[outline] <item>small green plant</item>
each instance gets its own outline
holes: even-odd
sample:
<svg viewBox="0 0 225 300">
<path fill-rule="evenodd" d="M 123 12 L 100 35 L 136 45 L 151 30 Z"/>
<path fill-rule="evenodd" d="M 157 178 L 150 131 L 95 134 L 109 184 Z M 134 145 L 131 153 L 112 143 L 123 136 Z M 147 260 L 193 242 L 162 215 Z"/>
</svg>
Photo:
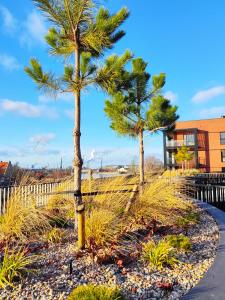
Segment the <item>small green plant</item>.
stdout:
<svg viewBox="0 0 225 300">
<path fill-rule="evenodd" d="M 116 287 L 110 287 L 102 285 L 95 286 L 95 285 L 90 284 L 83 286 L 79 286 L 73 290 L 71 294 L 69 295 L 68 300 L 121 300 L 125 299 L 122 294 L 120 290 Z"/>
<path fill-rule="evenodd" d="M 49 243 L 60 243 L 63 238 L 65 234 L 61 229 L 55 227 L 53 228 L 46 234 L 46 238 Z"/>
<path fill-rule="evenodd" d="M 199 213 L 191 211 L 188 211 L 187 215 L 185 216 L 188 221 L 193 224 L 195 224 L 199 222 L 200 221 L 200 217 Z"/>
<path fill-rule="evenodd" d="M 178 250 L 180 250 L 186 252 L 191 250 L 192 246 L 192 245 L 189 238 L 188 237 L 183 235 L 184 234 L 179 234 L 181 235 L 168 235 L 165 240 L 169 243 L 170 246 Z"/>
<path fill-rule="evenodd" d="M 187 230 L 190 224 L 189 220 L 187 218 L 183 217 L 179 217 L 177 220 L 176 225 L 177 223 L 177 227 L 178 226 L 186 230 Z"/>
<path fill-rule="evenodd" d="M 32 255 L 34 256 L 27 255 L 27 253 L 26 249 L 22 249 L 22 248 L 16 250 L 10 251 L 7 247 L 4 252 L 4 254 L 2 262 L 0 265 L 0 288 L 3 288 L 8 285 L 13 286 L 12 282 L 13 282 L 14 279 L 20 279 L 23 274 L 33 271 L 27 267 L 35 262 L 37 258 L 37 256 Z"/>
<path fill-rule="evenodd" d="M 168 266 L 172 267 L 178 263 L 178 261 L 175 255 L 174 249 L 173 248 L 168 242 L 163 240 L 164 241 L 160 241 L 157 245 L 154 241 L 150 241 L 148 242 L 143 244 L 143 247 L 142 258 L 149 263 L 149 266 L 157 269 L 161 270 L 163 267 Z"/>
<path fill-rule="evenodd" d="M 189 226 L 197 223 L 200 221 L 200 217 L 198 213 L 192 211 L 188 211 L 185 216 L 181 217 L 178 218 L 176 223 L 177 223 L 178 226 L 184 228 L 186 230 L 187 230 Z"/>
<path fill-rule="evenodd" d="M 63 217 L 59 216 L 54 215 L 56 216 L 50 216 L 49 219 L 49 223 L 52 227 L 56 227 L 65 228 L 68 224 L 67 220 Z"/>
</svg>

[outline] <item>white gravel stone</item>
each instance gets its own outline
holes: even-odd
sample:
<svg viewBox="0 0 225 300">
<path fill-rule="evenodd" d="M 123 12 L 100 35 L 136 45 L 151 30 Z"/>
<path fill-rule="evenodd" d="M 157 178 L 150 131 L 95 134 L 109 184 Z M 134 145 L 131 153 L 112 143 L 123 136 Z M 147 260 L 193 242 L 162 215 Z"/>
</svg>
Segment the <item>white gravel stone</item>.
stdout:
<svg viewBox="0 0 225 300">
<path fill-rule="evenodd" d="M 216 223 L 210 215 L 203 211 L 200 211 L 200 223 L 193 226 L 187 233 L 193 244 L 193 251 L 187 254 L 181 254 L 179 258 L 184 264 L 173 270 L 167 268 L 161 271 L 150 270 L 147 265 L 141 262 L 133 263 L 126 269 L 128 274 L 122 275 L 119 269 L 114 263 L 106 266 L 90 262 L 87 256 L 75 260 L 73 250 L 71 244 L 75 243 L 75 237 L 71 235 L 71 239 L 67 242 L 60 245 L 51 246 L 41 252 L 42 257 L 38 264 L 38 273 L 31 275 L 20 283 L 15 284 L 15 289 L 10 288 L 6 288 L 0 291 L 0 300 L 28 300 L 32 299 L 39 300 L 66 300 L 68 295 L 74 288 L 80 284 L 94 283 L 95 284 L 118 284 L 128 298 L 137 300 L 150 299 L 174 300 L 179 299 L 193 286 L 197 283 L 211 265 L 214 259 L 218 242 L 218 228 Z M 157 287 L 157 282 L 169 282 L 173 283 L 173 290 L 167 290 Z M 71 276 L 69 273 L 69 263 L 72 258 L 73 262 L 73 272 Z M 186 264 L 190 264 L 190 268 L 185 267 Z"/>
</svg>

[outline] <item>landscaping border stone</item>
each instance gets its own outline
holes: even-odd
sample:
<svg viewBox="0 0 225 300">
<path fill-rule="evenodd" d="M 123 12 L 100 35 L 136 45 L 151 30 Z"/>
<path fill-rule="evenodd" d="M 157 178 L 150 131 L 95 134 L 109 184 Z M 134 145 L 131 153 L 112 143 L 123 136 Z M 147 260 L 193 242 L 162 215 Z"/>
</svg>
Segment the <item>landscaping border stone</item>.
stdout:
<svg viewBox="0 0 225 300">
<path fill-rule="evenodd" d="M 206 211 L 214 218 L 218 225 L 219 229 L 219 244 L 217 250 L 216 256 L 214 262 L 205 275 L 194 288 L 193 288 L 185 295 L 180 300 L 225 300 L 225 213 L 219 209 L 207 203 L 202 202 L 195 200 L 198 206 Z"/>
</svg>

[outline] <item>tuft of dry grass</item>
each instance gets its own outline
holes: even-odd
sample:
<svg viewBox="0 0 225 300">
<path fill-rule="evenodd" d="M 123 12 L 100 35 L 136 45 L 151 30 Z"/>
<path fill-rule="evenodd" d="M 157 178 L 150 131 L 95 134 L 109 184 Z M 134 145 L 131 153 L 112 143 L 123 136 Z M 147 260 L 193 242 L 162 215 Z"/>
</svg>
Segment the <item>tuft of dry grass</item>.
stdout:
<svg viewBox="0 0 225 300">
<path fill-rule="evenodd" d="M 64 194 L 61 192 L 68 190 L 68 186 L 72 186 L 72 180 L 66 180 L 68 181 L 64 181 L 56 188 L 55 188 L 54 192 L 60 194 L 55 194 L 48 197 L 48 199 L 46 207 L 46 211 L 49 216 L 55 218 L 53 217 L 58 217 L 63 219 L 74 218 L 75 208 L 74 197 L 72 193 Z"/>
<path fill-rule="evenodd" d="M 92 205 L 87 213 L 86 218 L 86 232 L 87 242 L 90 238 L 94 239 L 95 243 L 99 245 L 103 245 L 110 241 L 110 240 L 114 240 L 117 235 L 122 232 L 126 224 L 127 219 L 123 218 L 123 214 L 125 211 L 126 206 L 133 188 L 133 184 L 137 182 L 137 178 L 121 177 L 112 178 L 104 179 L 98 186 L 98 191 L 101 192 L 92 198 Z M 105 194 L 100 193 L 102 192 L 106 192 Z M 120 192 L 121 190 L 126 192 Z"/>
<path fill-rule="evenodd" d="M 21 240 L 25 240 L 36 235 L 44 232 L 50 228 L 48 220 L 41 209 L 36 207 L 35 197 L 31 194 L 25 197 L 25 195 L 22 184 L 12 193 L 8 201 L 5 214 L 1 216 L 0 223 L 0 239 L 7 240 L 17 239 Z"/>
<path fill-rule="evenodd" d="M 120 224 L 119 220 L 116 215 L 112 212 L 107 210 L 101 209 L 94 209 L 86 218 L 86 235 L 87 243 L 90 243 L 90 241 L 94 241 L 97 245 L 101 246 L 105 245 L 109 241 L 114 239 L 116 234 L 120 233 Z"/>
<path fill-rule="evenodd" d="M 94 202 L 99 206 L 102 208 L 115 212 L 116 214 L 120 214 L 124 212 L 127 203 L 129 199 L 130 194 L 132 193 L 133 185 L 137 182 L 137 178 L 117 177 L 118 178 L 111 179 L 107 179 L 104 184 L 104 185 L 101 186 L 100 191 L 106 192 L 113 191 L 112 193 L 100 194 L 94 197 Z"/>
<path fill-rule="evenodd" d="M 86 234 L 87 244 L 92 239 L 99 245 L 104 245 L 111 239 L 113 239 L 122 229 L 124 220 L 122 216 L 124 212 L 132 190 L 133 188 L 133 184 L 138 182 L 138 178 L 132 177 L 125 177 L 119 176 L 114 178 L 95 179 L 82 181 L 82 192 L 87 193 L 92 191 L 97 192 L 97 195 L 91 196 L 82 196 L 86 206 Z M 49 197 L 46 209 L 47 215 L 51 217 L 71 218 L 74 217 L 74 201 L 73 194 L 60 194 L 62 191 L 66 190 L 68 186 L 72 186 L 72 181 L 61 183 L 55 190 L 55 192 L 59 192 L 59 194 L 53 195 Z M 120 191 L 129 190 L 121 193 Z"/>
<path fill-rule="evenodd" d="M 145 188 L 143 193 L 131 208 L 131 215 L 137 220 L 144 218 L 149 220 L 154 219 L 164 224 L 171 225 L 175 224 L 179 216 L 186 211 L 193 208 L 192 204 L 184 200 L 180 197 L 178 192 L 182 187 L 183 182 L 172 183 L 165 179 L 161 178 L 154 178 Z"/>
</svg>

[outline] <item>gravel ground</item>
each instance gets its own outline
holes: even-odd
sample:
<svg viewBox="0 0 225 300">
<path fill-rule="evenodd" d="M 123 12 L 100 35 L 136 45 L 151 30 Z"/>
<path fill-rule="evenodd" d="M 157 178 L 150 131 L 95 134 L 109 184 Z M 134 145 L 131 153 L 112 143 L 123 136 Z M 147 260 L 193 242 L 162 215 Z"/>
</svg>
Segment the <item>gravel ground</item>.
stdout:
<svg viewBox="0 0 225 300">
<path fill-rule="evenodd" d="M 219 234 L 217 225 L 213 218 L 203 211 L 200 211 L 200 223 L 193 226 L 186 232 L 193 244 L 193 250 L 186 254 L 180 254 L 179 259 L 183 263 L 172 269 L 166 268 L 161 271 L 154 271 L 141 261 L 133 262 L 129 264 L 123 269 L 119 268 L 116 264 L 100 265 L 94 262 L 92 258 L 86 253 L 83 257 L 77 258 L 74 257 L 74 237 L 72 237 L 72 232 L 68 229 L 71 235 L 67 241 L 59 245 L 53 245 L 41 251 L 42 257 L 36 265 L 36 272 L 31 274 L 20 283 L 16 284 L 14 290 L 7 288 L 0 291 L 0 299 L 21 300 L 35 299 L 42 300 L 64 300 L 74 287 L 80 284 L 90 283 L 103 284 L 117 284 L 121 287 L 128 299 L 150 299 L 154 300 L 159 299 L 169 299 L 167 300 L 179 299 L 190 289 L 197 283 L 211 265 L 215 257 Z M 72 260 L 72 273 L 70 276 L 70 266 Z"/>
</svg>

